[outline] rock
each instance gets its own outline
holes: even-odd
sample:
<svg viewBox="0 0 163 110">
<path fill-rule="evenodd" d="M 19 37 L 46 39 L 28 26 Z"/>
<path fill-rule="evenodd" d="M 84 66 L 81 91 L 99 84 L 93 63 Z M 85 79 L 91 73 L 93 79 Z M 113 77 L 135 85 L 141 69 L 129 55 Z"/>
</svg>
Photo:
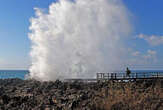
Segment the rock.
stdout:
<svg viewBox="0 0 163 110">
<path fill-rule="evenodd" d="M 103 100 L 106 99 L 110 95 L 108 91 L 115 90 L 122 90 L 125 94 L 125 86 L 122 86 L 122 84 L 109 82 L 88 83 L 78 82 L 62 82 L 58 80 L 54 82 L 50 81 L 51 82 L 41 82 L 34 80 L 30 80 L 10 79 L 6 79 L 4 80 L 0 79 L 0 110 L 17 110 L 21 108 L 23 110 L 104 110 L 104 108 L 100 108 L 98 105 L 102 104 Z M 137 93 L 141 94 L 142 93 L 151 93 L 150 88 L 148 89 L 145 87 L 150 87 L 154 88 L 156 84 L 151 84 L 151 82 L 148 84 L 144 84 L 140 83 L 141 87 L 142 85 L 141 90 L 137 90 Z M 124 102 L 115 102 L 111 107 L 111 109 L 129 109 L 128 105 Z M 161 101 L 157 101 L 161 99 L 158 99 L 159 95 L 155 95 L 156 101 L 151 103 L 155 105 L 159 107 Z M 135 92 L 136 89 L 139 84 L 134 84 L 134 82 L 132 87 L 131 85 L 131 90 Z M 144 101 L 148 102 L 151 98 L 149 97 Z M 161 82 L 160 85 L 161 87 Z M 144 87 L 145 89 L 142 88 Z"/>
<path fill-rule="evenodd" d="M 10 97 L 6 95 L 3 95 L 2 98 L 2 103 L 4 104 L 8 104 L 10 100 Z"/>
</svg>

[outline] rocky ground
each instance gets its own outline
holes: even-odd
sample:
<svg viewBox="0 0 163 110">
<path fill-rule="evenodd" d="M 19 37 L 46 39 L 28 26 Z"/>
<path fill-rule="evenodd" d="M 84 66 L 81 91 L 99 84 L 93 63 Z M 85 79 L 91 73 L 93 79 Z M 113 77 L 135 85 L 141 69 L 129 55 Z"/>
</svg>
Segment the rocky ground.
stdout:
<svg viewBox="0 0 163 110">
<path fill-rule="evenodd" d="M 73 82 L 74 83 L 57 81 L 53 82 L 41 82 L 33 80 L 10 79 L 0 79 L 0 110 L 163 110 L 163 81 L 149 81 L 143 82 L 145 81 L 131 82 L 114 82 L 112 81 L 106 82 L 91 83 Z"/>
</svg>

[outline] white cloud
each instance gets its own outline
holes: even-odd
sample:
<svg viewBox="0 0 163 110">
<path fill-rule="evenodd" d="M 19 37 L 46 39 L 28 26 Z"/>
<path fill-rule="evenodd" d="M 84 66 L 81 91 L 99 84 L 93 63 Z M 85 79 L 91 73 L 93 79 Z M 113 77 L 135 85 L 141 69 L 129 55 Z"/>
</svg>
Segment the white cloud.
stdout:
<svg viewBox="0 0 163 110">
<path fill-rule="evenodd" d="M 148 49 L 145 53 L 138 51 L 130 50 L 129 52 L 131 56 L 128 63 L 130 66 L 131 64 L 133 68 L 134 66 L 135 65 L 145 65 L 143 66 L 148 65 L 154 65 L 158 63 L 158 62 L 157 58 L 158 60 L 157 53 L 155 50 Z"/>
<path fill-rule="evenodd" d="M 140 52 L 138 51 L 134 51 L 136 52 L 132 52 L 132 56 L 139 56 L 140 54 Z"/>
<path fill-rule="evenodd" d="M 150 45 L 154 46 L 163 45 L 163 36 L 152 35 L 150 36 L 142 34 L 140 34 L 139 33 L 138 38 L 143 39 L 149 43 Z"/>
<path fill-rule="evenodd" d="M 157 52 L 153 50 L 148 50 L 146 55 L 144 55 L 145 60 L 146 59 L 151 59 L 152 57 L 155 61 L 156 60 L 156 56 Z"/>
</svg>

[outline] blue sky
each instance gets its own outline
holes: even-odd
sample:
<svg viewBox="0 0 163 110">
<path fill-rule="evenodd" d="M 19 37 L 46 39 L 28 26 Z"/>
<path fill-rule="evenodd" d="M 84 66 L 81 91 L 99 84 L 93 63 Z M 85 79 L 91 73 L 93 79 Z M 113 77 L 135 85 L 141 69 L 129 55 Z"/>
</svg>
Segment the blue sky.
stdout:
<svg viewBox="0 0 163 110">
<path fill-rule="evenodd" d="M 33 9 L 35 7 L 44 8 L 48 8 L 49 4 L 50 4 L 55 0 L 0 0 L 0 69 L 26 69 L 29 67 L 30 63 L 29 53 L 30 49 L 30 41 L 28 38 L 29 29 L 28 29 L 30 24 L 29 20 L 34 14 L 35 13 Z M 125 5 L 129 10 L 131 14 L 131 20 L 134 28 L 133 31 L 133 36 L 137 36 L 138 34 L 138 38 L 130 38 L 131 43 L 129 42 L 130 46 L 139 52 L 136 53 L 142 52 L 142 54 L 145 54 L 147 50 L 149 50 L 156 51 L 158 59 L 161 59 L 163 56 L 163 44 L 161 43 L 158 45 L 152 45 L 149 38 L 153 35 L 154 37 L 159 38 L 163 35 L 163 6 L 162 8 L 163 1 L 161 0 L 154 1 L 154 0 L 148 1 L 150 0 L 123 0 Z M 159 61 L 157 65 L 163 65 L 163 61 Z M 142 37 L 139 36 L 142 33 Z M 160 41 L 158 40 L 156 39 L 156 41 Z M 149 53 L 153 53 L 151 52 L 149 51 Z"/>
<path fill-rule="evenodd" d="M 160 38 L 161 37 L 163 41 L 163 30 L 162 32 L 163 26 L 163 16 L 162 11 L 163 13 L 163 6 L 162 8 L 163 1 L 161 0 L 153 1 L 155 0 L 123 0 L 124 2 L 124 3 L 131 13 L 132 19 L 133 28 L 134 28 L 133 32 L 133 36 L 136 35 L 143 34 L 147 36 L 147 37 L 151 37 L 152 35 L 156 37 L 156 38 Z M 152 50 L 157 52 L 157 59 L 159 60 L 157 63 L 150 66 L 149 67 L 157 68 L 162 69 L 163 67 L 163 60 L 161 60 L 163 57 L 163 42 L 159 45 L 154 46 L 146 40 L 140 39 L 134 39 L 132 36 L 131 39 L 131 43 L 134 44 L 130 46 L 135 49 L 145 53 L 147 49 L 148 50 Z M 135 42 L 135 44 L 132 43 Z"/>
<path fill-rule="evenodd" d="M 53 0 L 0 0 L 0 14 L 1 12 L 0 21 L 0 69 L 23 69 L 28 67 L 29 65 L 30 60 L 29 56 L 30 46 L 30 42 L 28 38 L 29 27 L 30 23 L 29 20 L 33 15 L 34 17 L 34 12 L 33 7 L 47 8 L 52 1 L 55 1 Z"/>
</svg>

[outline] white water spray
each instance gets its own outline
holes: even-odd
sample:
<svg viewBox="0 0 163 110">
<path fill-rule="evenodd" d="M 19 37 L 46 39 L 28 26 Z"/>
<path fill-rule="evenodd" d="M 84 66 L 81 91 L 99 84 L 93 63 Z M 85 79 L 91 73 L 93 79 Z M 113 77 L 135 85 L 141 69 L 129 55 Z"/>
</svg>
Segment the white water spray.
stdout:
<svg viewBox="0 0 163 110">
<path fill-rule="evenodd" d="M 30 77 L 33 78 L 46 81 L 66 78 L 77 78 L 94 77 L 96 72 L 107 72 L 118 68 L 116 66 L 122 64 L 123 60 L 123 45 L 125 37 L 130 33 L 130 26 L 128 18 L 128 13 L 126 9 L 120 0 L 77 0 L 73 1 L 65 0 L 60 0 L 59 2 L 53 3 L 49 6 L 49 10 L 47 14 L 40 9 L 36 8 L 36 17 L 31 19 L 31 25 L 30 27 L 31 33 L 28 35 L 32 42 L 31 59 L 32 57 L 32 65 L 30 68 Z"/>
</svg>

